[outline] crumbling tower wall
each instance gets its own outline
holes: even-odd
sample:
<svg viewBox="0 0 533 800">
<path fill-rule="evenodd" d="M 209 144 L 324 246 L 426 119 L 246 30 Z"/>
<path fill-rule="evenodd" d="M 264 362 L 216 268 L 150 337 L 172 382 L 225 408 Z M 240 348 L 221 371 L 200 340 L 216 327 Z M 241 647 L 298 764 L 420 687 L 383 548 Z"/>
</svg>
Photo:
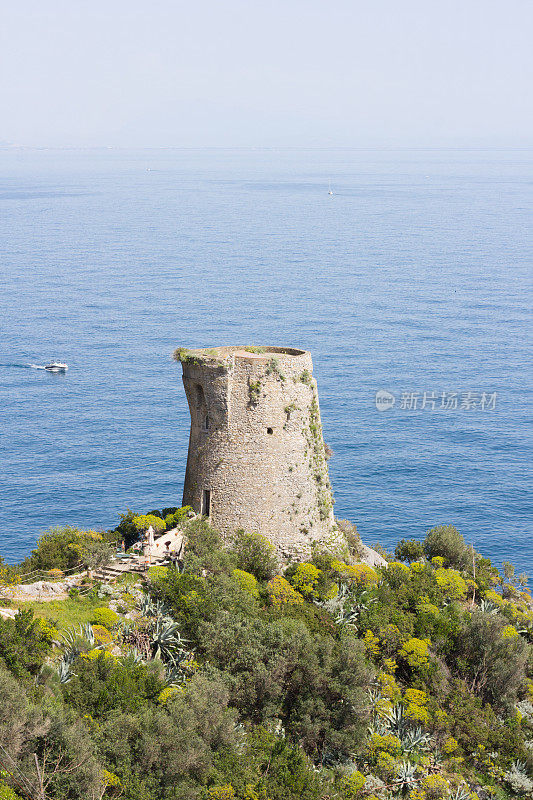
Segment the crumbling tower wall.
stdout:
<svg viewBox="0 0 533 800">
<path fill-rule="evenodd" d="M 304 350 L 276 347 L 222 347 L 202 350 L 176 350 L 175 357 L 183 366 L 183 381 L 191 415 L 191 428 L 182 505 L 191 505 L 196 512 L 208 515 L 214 527 L 228 535 L 240 528 L 260 533 L 269 539 L 284 557 L 308 553 L 312 541 L 322 537 L 332 530 L 334 523 L 331 492 L 322 433 L 316 380 L 312 377 L 312 356 Z"/>
</svg>

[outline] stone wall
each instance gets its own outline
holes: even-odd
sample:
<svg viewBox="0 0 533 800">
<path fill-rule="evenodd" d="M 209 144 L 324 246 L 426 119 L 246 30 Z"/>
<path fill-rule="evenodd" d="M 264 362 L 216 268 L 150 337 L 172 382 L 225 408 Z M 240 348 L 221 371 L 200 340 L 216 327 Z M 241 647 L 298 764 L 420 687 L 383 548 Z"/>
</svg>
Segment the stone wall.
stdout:
<svg viewBox="0 0 533 800">
<path fill-rule="evenodd" d="M 240 528 L 261 533 L 270 539 L 284 557 L 308 553 L 310 542 L 329 533 L 334 525 L 331 492 L 323 443 L 316 381 L 312 376 L 312 361 L 309 352 L 287 348 L 258 348 L 229 347 L 210 350 L 176 351 L 176 359 L 182 362 L 184 384 L 191 415 L 191 427 L 183 501 L 198 513 L 208 514 L 214 526 L 228 535 Z"/>
</svg>

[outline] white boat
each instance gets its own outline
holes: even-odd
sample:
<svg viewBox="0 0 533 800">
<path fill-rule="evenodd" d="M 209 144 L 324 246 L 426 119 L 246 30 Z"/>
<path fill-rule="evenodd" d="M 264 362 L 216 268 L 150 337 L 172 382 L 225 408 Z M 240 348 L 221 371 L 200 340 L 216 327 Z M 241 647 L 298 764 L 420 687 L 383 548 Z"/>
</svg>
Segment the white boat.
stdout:
<svg viewBox="0 0 533 800">
<path fill-rule="evenodd" d="M 45 366 L 45 369 L 52 372 L 64 372 L 68 370 L 68 364 L 57 361 L 53 361 Z"/>
<path fill-rule="evenodd" d="M 333 194 L 333 192 L 331 188 L 331 181 L 329 181 L 329 184 L 328 195 L 332 196 Z"/>
</svg>

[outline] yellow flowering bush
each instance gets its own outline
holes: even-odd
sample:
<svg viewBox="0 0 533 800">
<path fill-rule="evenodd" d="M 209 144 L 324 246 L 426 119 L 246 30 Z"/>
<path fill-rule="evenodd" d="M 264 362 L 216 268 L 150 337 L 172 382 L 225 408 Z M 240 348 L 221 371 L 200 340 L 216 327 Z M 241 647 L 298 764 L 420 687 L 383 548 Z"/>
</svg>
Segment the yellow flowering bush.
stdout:
<svg viewBox="0 0 533 800">
<path fill-rule="evenodd" d="M 429 665 L 429 649 L 430 641 L 426 639 L 421 639 L 414 637 L 405 642 L 399 652 L 399 654 L 408 664 L 413 669 L 421 669 Z"/>
<path fill-rule="evenodd" d="M 212 800 L 234 800 L 235 796 L 235 791 L 231 784 L 227 784 L 223 785 L 219 785 L 211 787 L 208 791 L 208 797 Z"/>
<path fill-rule="evenodd" d="M 58 630 L 54 627 L 50 621 L 42 617 L 37 617 L 36 622 L 38 626 L 40 634 L 50 643 L 58 638 L 59 634 Z"/>
<path fill-rule="evenodd" d="M 173 686 L 167 687 L 161 691 L 157 699 L 159 704 L 163 705 L 172 697 L 182 693 L 184 691 L 182 687 Z"/>
<path fill-rule="evenodd" d="M 277 609 L 281 609 L 285 606 L 292 606 L 299 605 L 304 603 L 304 599 L 302 595 L 296 591 L 286 579 L 279 575 L 273 578 L 268 582 L 267 587 L 268 594 L 272 605 Z"/>
<path fill-rule="evenodd" d="M 392 734 L 381 735 L 376 733 L 370 735 L 365 744 L 365 752 L 368 758 L 375 761 L 379 752 L 387 753 L 393 756 L 399 756 L 402 751 L 402 745 L 399 738 Z"/>
<path fill-rule="evenodd" d="M 401 693 L 399 688 L 392 674 L 388 674 L 382 671 L 379 671 L 376 677 L 379 687 L 380 693 L 392 703 L 396 703 L 400 699 Z"/>
<path fill-rule="evenodd" d="M 311 563 L 300 563 L 297 567 L 290 581 L 292 586 L 306 598 L 316 598 L 316 590 L 321 573 L 321 571 Z"/>
<path fill-rule="evenodd" d="M 338 559 L 334 559 L 331 563 L 331 568 L 341 580 L 354 583 L 360 587 L 368 587 L 378 583 L 379 577 L 375 570 L 365 564 L 348 565 Z"/>
<path fill-rule="evenodd" d="M 490 601 L 496 605 L 500 607 L 504 605 L 504 601 L 501 595 L 497 592 L 493 590 L 487 590 L 485 593 L 485 599 Z"/>
<path fill-rule="evenodd" d="M 360 796 L 359 792 L 365 786 L 365 778 L 363 774 L 356 770 L 349 775 L 342 778 L 340 782 L 340 787 L 344 800 L 355 800 Z"/>
<path fill-rule="evenodd" d="M 444 742 L 442 746 L 442 750 L 446 755 L 450 755 L 456 751 L 458 747 L 458 742 L 453 736 L 449 736 Z"/>
<path fill-rule="evenodd" d="M 94 636 L 97 644 L 106 647 L 113 643 L 113 637 L 109 630 L 105 627 L 101 625 L 93 625 L 92 628 Z"/>
<path fill-rule="evenodd" d="M 404 691 L 404 701 L 407 705 L 412 704 L 422 706 L 426 706 L 428 702 L 428 698 L 426 693 L 420 690 L 409 688 Z"/>
<path fill-rule="evenodd" d="M 408 705 L 405 709 L 405 716 L 412 722 L 417 724 L 426 725 L 429 723 L 430 719 L 429 714 L 427 708 L 417 705 L 413 703 Z"/>
<path fill-rule="evenodd" d="M 231 572 L 233 577 L 243 590 L 255 598 L 259 598 L 259 585 L 255 576 L 250 573 L 240 569 L 235 569 Z"/>
<path fill-rule="evenodd" d="M 373 634 L 372 630 L 367 630 L 363 639 L 364 645 L 366 652 L 370 655 L 375 656 L 379 655 L 380 650 L 379 645 L 379 638 Z"/>
<path fill-rule="evenodd" d="M 109 771 L 104 769 L 101 776 L 102 782 L 107 788 L 114 788 L 119 789 L 123 786 L 118 776 L 113 773 Z"/>
<path fill-rule="evenodd" d="M 427 775 L 421 783 L 421 785 L 425 791 L 427 800 L 442 800 L 447 796 L 450 785 L 448 781 L 443 776 L 434 774 L 435 775 Z"/>
<path fill-rule="evenodd" d="M 467 591 L 467 585 L 465 581 L 457 570 L 451 569 L 440 568 L 435 570 L 435 578 L 439 587 L 445 596 L 451 599 L 465 599 Z"/>
<path fill-rule="evenodd" d="M 90 619 L 91 624 L 96 625 L 103 626 L 109 629 L 119 621 L 119 617 L 113 610 L 106 607 L 95 608 Z"/>
<path fill-rule="evenodd" d="M 375 770 L 382 779 L 388 780 L 395 776 L 397 766 L 397 761 L 395 757 L 389 753 L 381 751 L 377 755 L 375 767 Z"/>
<path fill-rule="evenodd" d="M 113 655 L 105 650 L 98 649 L 94 649 L 86 653 L 81 653 L 80 657 L 91 661 L 96 660 L 100 657 L 103 657 L 105 660 L 109 659 L 115 660 Z"/>
<path fill-rule="evenodd" d="M 47 575 L 52 579 L 59 578 L 63 576 L 64 572 L 58 568 L 54 568 L 47 571 Z"/>
<path fill-rule="evenodd" d="M 414 689 L 407 689 L 404 694 L 403 703 L 404 701 L 404 712 L 407 718 L 414 723 L 427 725 L 429 722 L 429 714 L 427 708 L 428 699 L 426 694 L 422 691 Z"/>
</svg>

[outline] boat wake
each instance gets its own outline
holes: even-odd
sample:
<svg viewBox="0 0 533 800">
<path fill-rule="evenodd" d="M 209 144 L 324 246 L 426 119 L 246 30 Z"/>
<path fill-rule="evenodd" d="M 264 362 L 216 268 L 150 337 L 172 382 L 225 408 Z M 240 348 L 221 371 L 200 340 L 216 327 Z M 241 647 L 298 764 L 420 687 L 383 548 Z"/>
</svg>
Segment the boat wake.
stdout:
<svg viewBox="0 0 533 800">
<path fill-rule="evenodd" d="M 32 363 L 1 363 L 0 367 L 7 368 L 33 369 L 44 370 L 46 369 L 46 366 Z"/>
</svg>

